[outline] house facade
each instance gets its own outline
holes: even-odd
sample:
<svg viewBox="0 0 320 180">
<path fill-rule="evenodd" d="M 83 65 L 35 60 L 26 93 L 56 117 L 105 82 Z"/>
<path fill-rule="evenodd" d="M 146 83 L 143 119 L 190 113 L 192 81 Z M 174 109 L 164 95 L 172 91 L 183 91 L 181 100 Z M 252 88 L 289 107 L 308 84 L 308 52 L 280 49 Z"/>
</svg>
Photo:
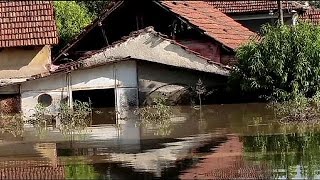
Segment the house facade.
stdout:
<svg viewBox="0 0 320 180">
<path fill-rule="evenodd" d="M 58 43 L 58 38 L 54 15 L 53 5 L 53 1 L 2 1 L 0 4 L 0 64 L 0 84 L 2 85 L 19 82 L 22 82 L 33 75 L 46 72 L 49 72 L 51 61 L 51 45 L 54 45 Z M 19 89 L 8 89 L 5 91 L 0 93 L 0 111 L 15 112 L 20 110 L 12 107 L 15 104 L 19 104 Z"/>
</svg>

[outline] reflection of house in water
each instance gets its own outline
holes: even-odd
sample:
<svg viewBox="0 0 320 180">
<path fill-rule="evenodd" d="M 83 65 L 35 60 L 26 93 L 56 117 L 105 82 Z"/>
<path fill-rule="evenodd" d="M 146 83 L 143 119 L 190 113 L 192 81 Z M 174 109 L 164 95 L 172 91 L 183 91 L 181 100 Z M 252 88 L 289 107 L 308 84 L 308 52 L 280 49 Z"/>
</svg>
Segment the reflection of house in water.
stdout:
<svg viewBox="0 0 320 180">
<path fill-rule="evenodd" d="M 52 143 L 40 143 L 32 144 L 29 143 L 25 144 L 14 144 L 0 145 L 0 175 L 1 179 L 44 179 L 42 180 L 51 179 L 65 179 L 65 171 L 64 166 L 58 165 L 58 162 L 56 150 L 56 144 Z"/>
<path fill-rule="evenodd" d="M 194 86 L 199 78 L 203 79 L 204 84 L 211 88 L 219 88 L 225 85 L 229 70 L 226 64 L 233 63 L 235 51 L 240 45 L 248 41 L 251 35 L 256 35 L 204 1 L 192 2 L 160 2 L 152 1 L 143 3 L 139 2 L 119 1 L 109 10 L 105 12 L 91 24 L 82 33 L 59 52 L 54 61 L 57 66 L 52 66 L 52 71 L 35 75 L 26 82 L 13 84 L 0 89 L 3 94 L 21 94 L 21 110 L 26 115 L 31 115 L 31 110 L 39 102 L 45 105 L 55 113 L 61 102 L 76 100 L 90 100 L 95 111 L 94 117 L 100 120 L 95 124 L 116 124 L 116 118 L 108 119 L 105 118 L 114 116 L 112 110 L 103 112 L 105 107 L 116 107 L 118 119 L 128 116 L 126 112 L 130 106 L 137 106 L 153 95 L 164 94 L 170 97 L 174 97 L 176 93 L 187 87 Z"/>
<path fill-rule="evenodd" d="M 184 174 L 180 175 L 180 179 L 269 179 L 271 174 L 267 166 L 261 165 L 255 165 L 244 160 L 243 151 L 243 143 L 239 141 L 239 137 L 229 137 L 228 140 L 216 148 L 214 150 L 211 154 L 204 156 L 202 161 L 195 167 L 188 169 Z"/>
</svg>

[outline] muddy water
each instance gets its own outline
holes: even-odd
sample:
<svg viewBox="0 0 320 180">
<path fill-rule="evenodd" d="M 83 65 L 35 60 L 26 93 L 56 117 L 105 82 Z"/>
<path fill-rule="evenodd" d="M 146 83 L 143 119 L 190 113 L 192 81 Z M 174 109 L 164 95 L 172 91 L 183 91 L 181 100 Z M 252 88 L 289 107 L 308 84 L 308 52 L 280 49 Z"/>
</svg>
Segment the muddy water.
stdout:
<svg viewBox="0 0 320 180">
<path fill-rule="evenodd" d="M 159 178 L 182 179 L 298 179 L 305 178 L 318 179 L 320 170 L 320 134 L 317 127 L 293 126 L 280 125 L 274 120 L 272 112 L 265 108 L 265 104 L 242 104 L 238 105 L 220 105 L 204 106 L 200 109 L 187 106 L 183 107 L 174 107 L 174 116 L 164 124 L 139 124 L 134 120 L 121 121 L 119 126 L 111 125 L 98 125 L 91 127 L 81 135 L 72 137 L 64 136 L 54 129 L 49 130 L 40 136 L 30 127 L 26 127 L 22 137 L 15 137 L 8 133 L 0 135 L 0 178 L 5 179 L 150 179 Z"/>
</svg>

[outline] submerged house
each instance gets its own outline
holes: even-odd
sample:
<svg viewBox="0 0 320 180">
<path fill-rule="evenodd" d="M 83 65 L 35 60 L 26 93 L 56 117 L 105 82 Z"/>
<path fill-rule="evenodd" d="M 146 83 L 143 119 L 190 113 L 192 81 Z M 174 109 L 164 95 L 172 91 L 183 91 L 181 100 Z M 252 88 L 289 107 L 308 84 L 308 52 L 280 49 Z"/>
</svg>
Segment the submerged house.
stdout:
<svg viewBox="0 0 320 180">
<path fill-rule="evenodd" d="M 56 112 L 62 102 L 71 102 L 75 100 L 90 101 L 93 108 L 116 107 L 116 117 L 107 122 L 106 117 L 111 115 L 107 113 L 93 115 L 103 120 L 98 124 L 112 124 L 119 123 L 118 120 L 130 116 L 129 109 L 143 104 L 151 98 L 160 94 L 175 100 L 187 87 L 194 86 L 200 78 L 208 88 L 217 88 L 225 85 L 230 68 L 229 64 L 234 61 L 235 50 L 240 46 L 250 40 L 255 34 L 220 11 L 213 8 L 206 1 L 165 1 L 161 2 L 153 1 L 141 3 L 129 1 L 120 1 L 114 3 L 113 7 L 104 12 L 77 37 L 66 46 L 56 55 L 50 72 L 40 73 L 31 77 L 25 82 L 12 84 L 1 88 L 0 92 L 9 89 L 18 89 L 21 96 L 21 111 L 28 117 L 37 103 L 47 106 L 52 112 Z"/>
<path fill-rule="evenodd" d="M 50 1 L 0 1 L 0 64 L 0 85 L 4 85 L 17 82 L 22 82 L 33 75 L 45 72 L 48 72 L 51 64 L 51 45 L 54 45 L 58 43 L 58 39 L 53 9 L 53 3 Z M 11 104 L 19 104 L 19 88 L 0 90 L 0 111 L 18 111 L 19 109 L 12 108 Z"/>
</svg>

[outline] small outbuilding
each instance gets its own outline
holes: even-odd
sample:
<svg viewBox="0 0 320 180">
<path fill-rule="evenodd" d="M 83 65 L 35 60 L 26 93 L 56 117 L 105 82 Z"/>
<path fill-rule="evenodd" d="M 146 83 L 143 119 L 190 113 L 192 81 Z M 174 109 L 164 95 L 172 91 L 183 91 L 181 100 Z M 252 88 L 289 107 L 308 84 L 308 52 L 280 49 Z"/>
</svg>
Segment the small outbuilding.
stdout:
<svg viewBox="0 0 320 180">
<path fill-rule="evenodd" d="M 13 84 L 2 88 L 1 91 L 8 89 L 18 88 L 21 95 L 21 109 L 24 115 L 29 116 L 34 112 L 30 111 L 39 103 L 47 106 L 53 113 L 57 111 L 61 103 L 67 101 L 72 102 L 77 99 L 83 101 L 90 101 L 93 108 L 116 107 L 117 117 L 109 122 L 98 122 L 103 124 L 108 123 L 114 124 L 116 119 L 121 119 L 127 117 L 127 113 L 130 107 L 135 107 L 154 95 L 159 94 L 171 97 L 177 92 L 187 87 L 194 86 L 200 78 L 206 86 L 214 88 L 225 84 L 230 68 L 221 64 L 213 62 L 197 53 L 174 41 L 148 27 L 142 30 L 133 32 L 128 36 L 117 42 L 100 50 L 91 52 L 75 62 L 56 66 L 55 70 L 48 73 L 42 73 L 32 77 L 25 82 Z"/>
</svg>

